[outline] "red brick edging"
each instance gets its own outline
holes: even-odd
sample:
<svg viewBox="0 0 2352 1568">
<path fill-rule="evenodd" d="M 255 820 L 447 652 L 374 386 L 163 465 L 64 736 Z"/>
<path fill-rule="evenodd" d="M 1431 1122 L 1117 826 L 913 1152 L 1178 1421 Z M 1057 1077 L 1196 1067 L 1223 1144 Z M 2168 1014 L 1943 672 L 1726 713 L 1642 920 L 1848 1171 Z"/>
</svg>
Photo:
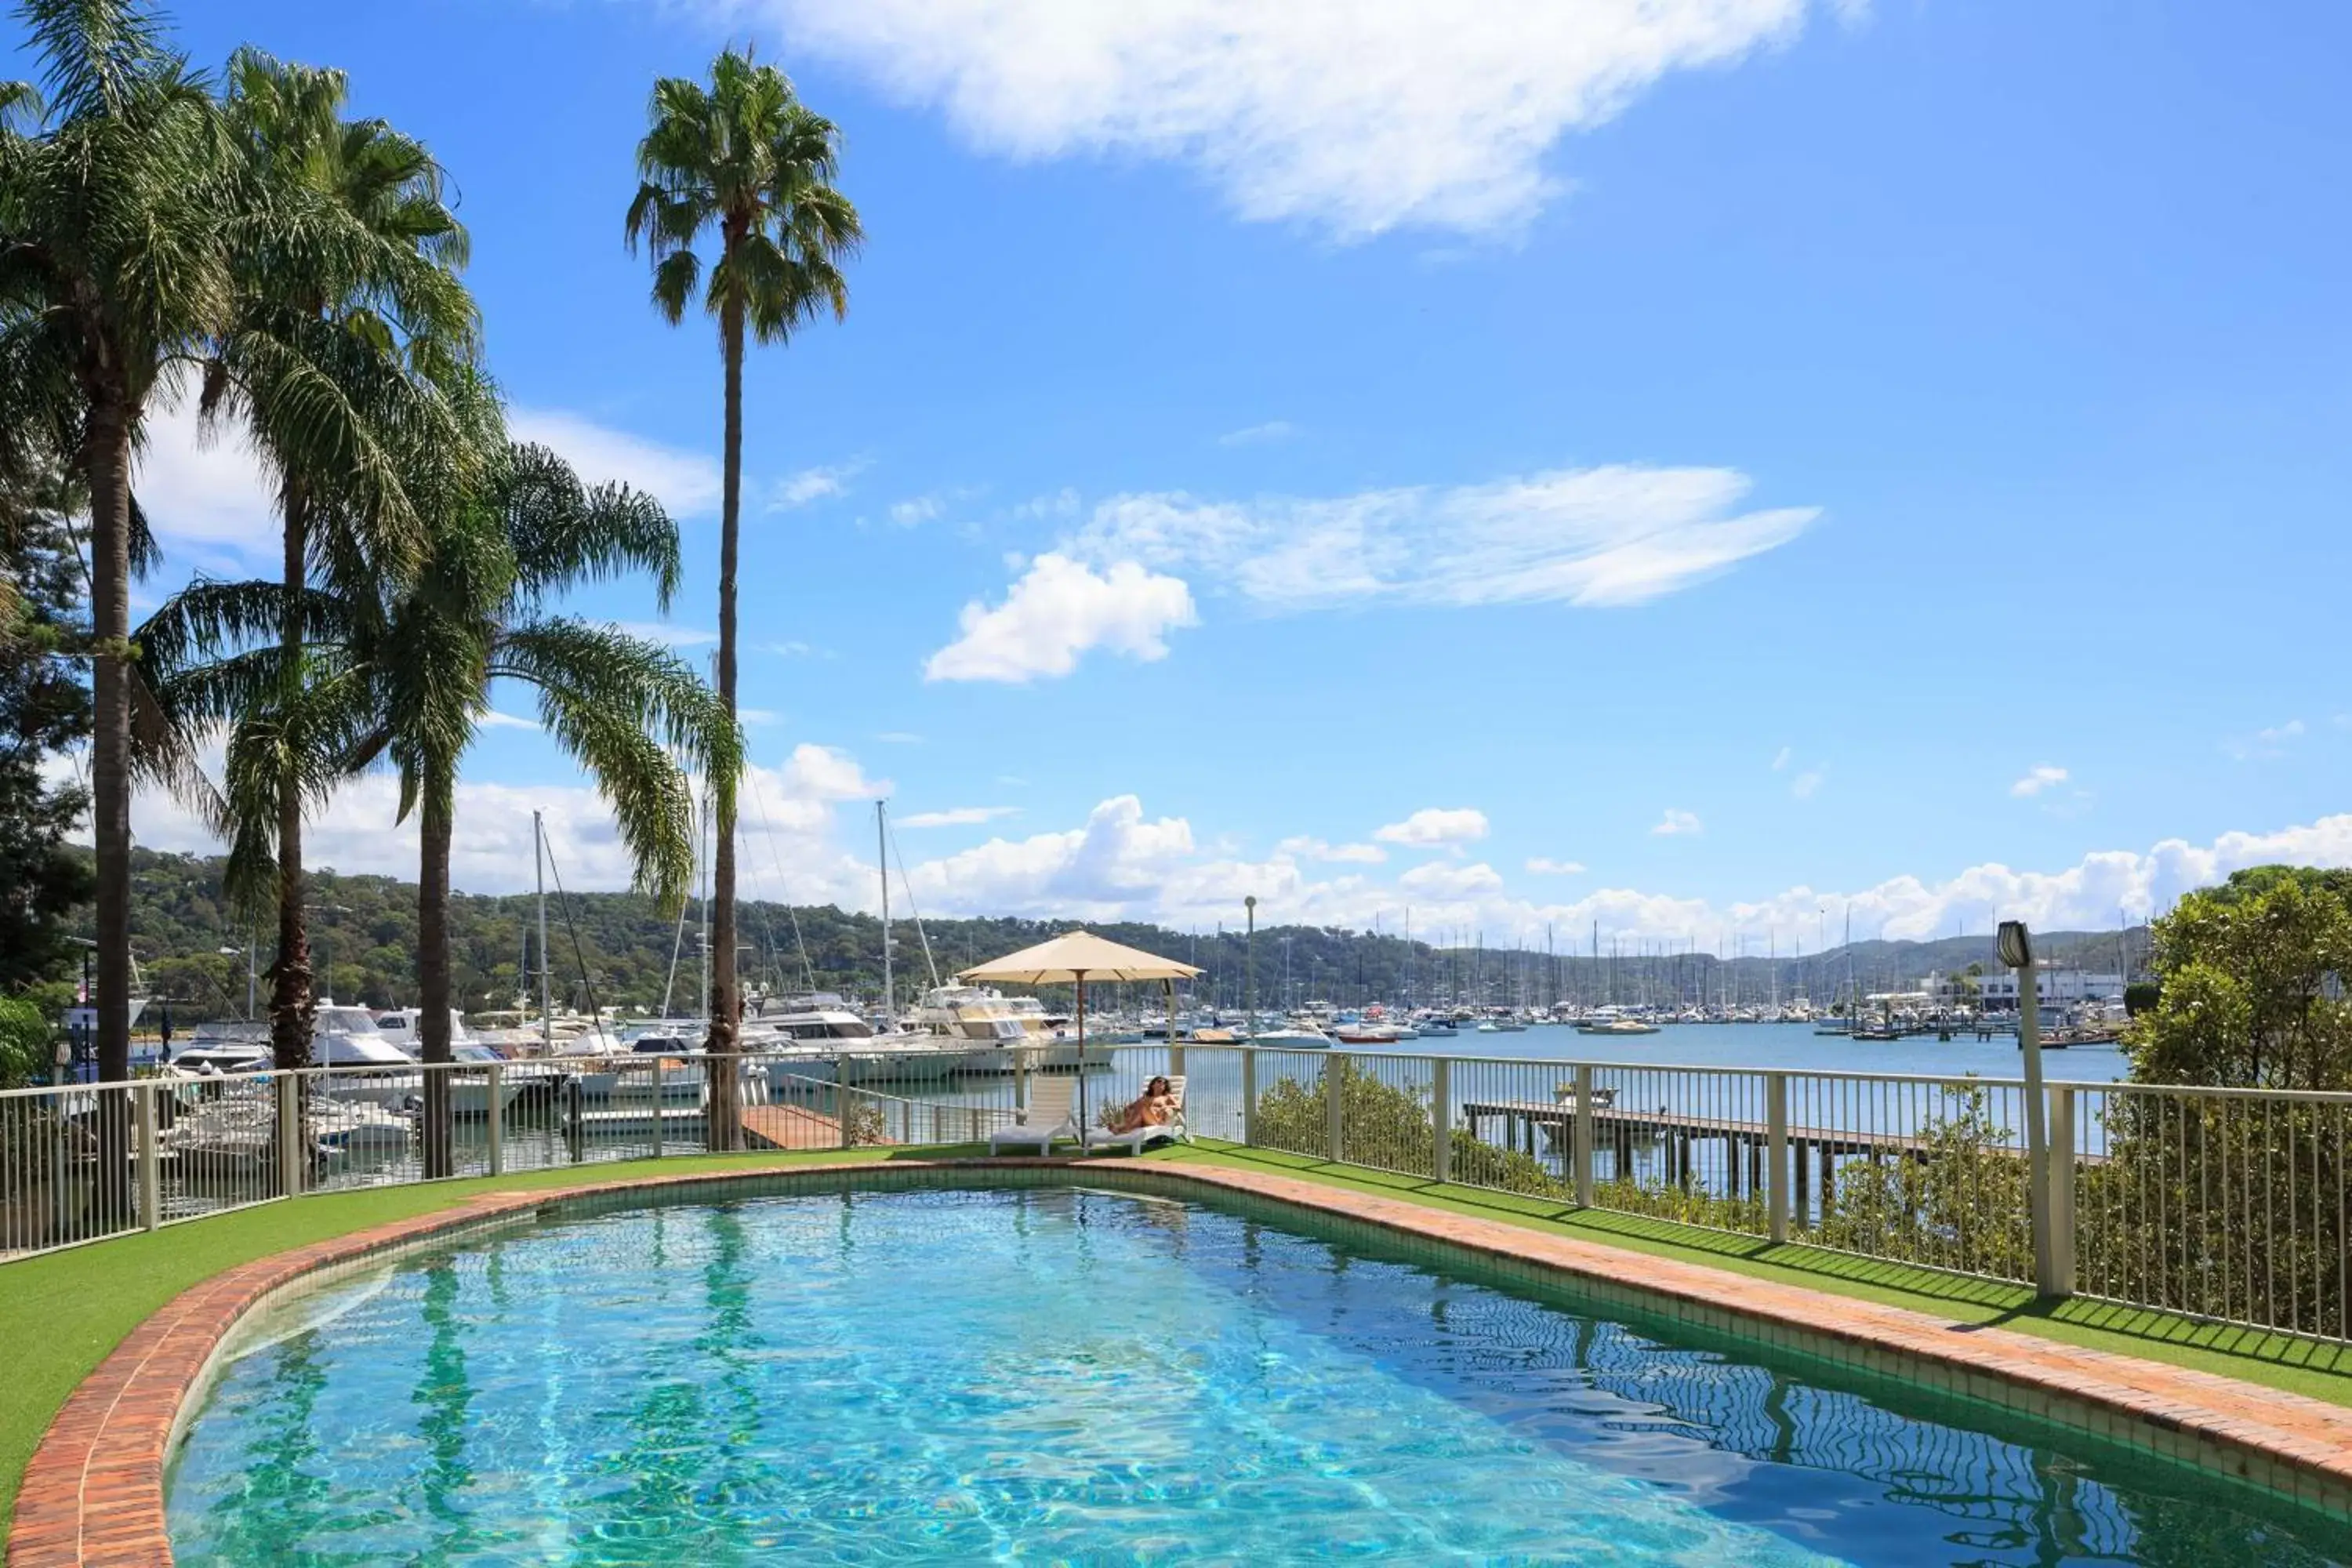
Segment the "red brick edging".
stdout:
<svg viewBox="0 0 2352 1568">
<path fill-rule="evenodd" d="M 480 1194 L 461 1205 L 254 1260 L 190 1288 L 133 1331 L 79 1387 L 55 1417 L 25 1474 L 7 1544 L 7 1568 L 110 1563 L 145 1568 L 170 1563 L 163 1478 L 178 1424 L 219 1347 L 241 1315 L 305 1274 L 585 1195 L 836 1175 L 953 1169 L 1078 1168 L 1117 1183 L 1219 1188 L 1481 1254 L 1507 1267 L 1568 1274 L 1579 1290 L 1611 1302 L 1835 1359 L 2033 1413 L 2255 1480 L 2339 1514 L 2352 1514 L 2352 1410 L 2225 1377 L 1853 1300 L 1280 1174 L 1187 1164 L 1026 1161 L 801 1163 Z"/>
</svg>

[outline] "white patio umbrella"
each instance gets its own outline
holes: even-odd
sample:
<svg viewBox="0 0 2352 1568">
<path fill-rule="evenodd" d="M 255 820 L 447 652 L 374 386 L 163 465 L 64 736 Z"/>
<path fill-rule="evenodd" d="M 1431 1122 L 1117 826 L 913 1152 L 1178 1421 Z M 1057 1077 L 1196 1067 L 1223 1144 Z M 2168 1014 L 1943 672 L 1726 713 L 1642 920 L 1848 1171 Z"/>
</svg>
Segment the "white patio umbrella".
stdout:
<svg viewBox="0 0 2352 1568">
<path fill-rule="evenodd" d="M 1108 941 L 1081 929 L 959 973 L 957 978 L 964 982 L 1027 984 L 1073 984 L 1076 990 L 1078 1113 L 1080 1129 L 1089 1128 L 1084 1052 L 1086 1035 L 1086 985 L 1088 979 L 1118 981 L 1172 980 L 1199 975 L 1199 968 Z M 1176 1041 L 1173 984 L 1167 986 L 1170 1047 Z"/>
</svg>

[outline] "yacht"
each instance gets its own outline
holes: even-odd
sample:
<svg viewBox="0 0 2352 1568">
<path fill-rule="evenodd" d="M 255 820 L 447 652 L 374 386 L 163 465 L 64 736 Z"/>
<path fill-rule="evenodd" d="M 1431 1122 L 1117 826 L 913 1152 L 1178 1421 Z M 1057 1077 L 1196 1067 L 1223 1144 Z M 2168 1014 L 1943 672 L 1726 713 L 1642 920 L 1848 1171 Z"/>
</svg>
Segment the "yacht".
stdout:
<svg viewBox="0 0 2352 1568">
<path fill-rule="evenodd" d="M 1261 1048 L 1292 1050 L 1313 1049 L 1328 1049 L 1336 1043 L 1330 1036 L 1309 1025 L 1281 1024 L 1255 1031 L 1249 1037 L 1249 1043 Z"/>
<path fill-rule="evenodd" d="M 1007 997 L 992 988 L 959 984 L 930 987 L 907 1020 L 908 1027 L 960 1045 L 958 1073 L 987 1074 L 1011 1072 L 1025 1058 L 1031 1068 L 1067 1071 L 1078 1065 L 1077 1041 L 1035 997 Z M 1097 1037 L 1088 1038 L 1083 1061 L 1088 1068 L 1109 1066 L 1112 1051 Z"/>
<path fill-rule="evenodd" d="M 962 1063 L 965 1054 L 953 1038 L 918 1028 L 879 1033 L 837 995 L 818 994 L 785 1001 L 781 1011 L 762 1016 L 758 1040 L 747 1034 L 746 1047 L 769 1060 L 772 1080 L 814 1077 L 851 1084 L 943 1081 Z"/>
</svg>

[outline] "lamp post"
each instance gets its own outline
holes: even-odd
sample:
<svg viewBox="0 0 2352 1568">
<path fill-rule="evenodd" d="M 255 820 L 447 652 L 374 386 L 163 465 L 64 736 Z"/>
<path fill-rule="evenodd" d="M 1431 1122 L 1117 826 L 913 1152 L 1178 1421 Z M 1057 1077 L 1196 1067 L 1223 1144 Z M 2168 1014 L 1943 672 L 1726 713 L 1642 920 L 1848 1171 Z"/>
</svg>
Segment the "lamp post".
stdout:
<svg viewBox="0 0 2352 1568">
<path fill-rule="evenodd" d="M 1245 975 L 1244 996 L 1244 1032 L 1254 1037 L 1256 1025 L 1255 995 L 1255 910 L 1258 900 L 1254 894 L 1245 897 Z"/>
<path fill-rule="evenodd" d="M 2050 1197 L 2050 1163 L 2038 1013 L 2038 978 L 2029 930 L 2023 921 L 2003 921 L 1998 927 L 1997 945 L 2000 961 L 2018 973 L 2020 1016 L 2019 1035 L 2023 1064 L 2029 1171 L 2029 1211 L 2037 1290 L 2043 1295 L 2058 1294 Z"/>
</svg>

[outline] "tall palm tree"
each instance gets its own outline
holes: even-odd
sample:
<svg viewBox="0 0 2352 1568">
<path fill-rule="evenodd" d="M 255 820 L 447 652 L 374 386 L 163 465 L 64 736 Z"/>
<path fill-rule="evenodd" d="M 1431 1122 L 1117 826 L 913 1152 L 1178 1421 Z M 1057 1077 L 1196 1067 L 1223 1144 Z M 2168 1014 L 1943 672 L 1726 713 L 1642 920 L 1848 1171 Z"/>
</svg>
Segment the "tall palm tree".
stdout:
<svg viewBox="0 0 2352 1568">
<path fill-rule="evenodd" d="M 134 550 L 131 463 L 161 378 L 225 327 L 233 304 L 232 244 L 253 211 L 225 148 L 219 119 L 205 87 L 166 44 L 154 11 L 140 0 L 22 0 L 16 11 L 43 73 L 46 110 L 29 130 L 22 122 L 37 94 L 22 83 L 0 89 L 0 424 L 37 428 L 56 449 L 69 453 L 90 505 L 94 712 L 91 781 L 97 869 L 97 1059 L 101 1078 L 124 1079 L 129 1071 L 129 911 L 133 682 L 128 595 Z M 102 1147 L 100 1169 L 121 1173 L 128 1164 Z M 127 1131 L 110 1124 L 100 1138 L 119 1142 Z"/>
<path fill-rule="evenodd" d="M 713 61 L 709 85 L 677 77 L 657 79 L 637 156 L 641 183 L 625 218 L 630 248 L 645 243 L 654 265 L 653 300 L 670 324 L 678 324 L 697 294 L 719 325 L 723 364 L 724 436 L 717 687 L 729 717 L 736 715 L 738 568 L 742 435 L 742 371 L 747 332 L 761 342 L 780 342 L 824 310 L 845 315 L 848 289 L 840 265 L 863 239 L 858 213 L 834 186 L 840 139 L 835 125 L 802 104 L 782 71 L 730 49 Z M 717 828 L 712 870 L 709 1052 L 722 1056 L 737 1050 L 740 1006 L 736 974 L 735 776 L 724 773 L 714 778 Z M 712 1126 L 720 1146 L 734 1147 L 740 1132 L 731 1109 L 737 1078 L 723 1061 L 712 1065 Z M 707 271 L 696 247 L 707 236 L 717 240 L 717 257 Z"/>
<path fill-rule="evenodd" d="M 588 488 L 562 458 L 539 446 L 510 445 L 436 528 L 433 554 L 415 584 L 366 611 L 373 619 L 353 636 L 351 696 L 376 716 L 377 730 L 361 742 L 358 762 L 384 755 L 398 771 L 402 816 L 417 815 L 421 847 L 418 905 L 420 1034 L 425 1062 L 450 1061 L 452 990 L 447 918 L 458 769 L 499 680 L 532 688 L 542 730 L 595 781 L 634 861 L 637 885 L 667 905 L 681 900 L 692 872 L 694 811 L 685 765 L 725 776 L 740 765 L 736 724 L 693 669 L 663 646 L 583 620 L 546 614 L 546 605 L 580 584 L 632 571 L 650 574 L 665 610 L 680 579 L 677 531 L 656 500 L 620 485 Z M 424 1151 L 428 1176 L 449 1173 L 447 1075 L 427 1074 Z"/>
<path fill-rule="evenodd" d="M 464 460 L 468 448 L 439 389 L 478 348 L 478 316 L 456 274 L 467 258 L 467 236 L 445 199 L 440 172 L 423 145 L 378 120 L 344 121 L 348 85 L 341 71 L 283 63 L 248 47 L 230 58 L 223 110 L 242 167 L 257 187 L 301 205 L 314 215 L 311 230 L 291 244 L 281 232 L 238 252 L 236 312 L 207 368 L 203 407 L 209 417 L 241 415 L 277 479 L 282 549 L 276 691 L 238 716 L 255 731 L 238 749 L 247 766 L 274 755 L 279 772 L 262 820 L 240 822 L 240 889 L 248 902 L 275 904 L 278 948 L 271 968 L 271 1029 L 276 1062 L 289 1069 L 308 1063 L 315 999 L 307 937 L 302 841 L 305 805 L 321 802 L 333 782 L 316 772 L 322 754 L 304 745 L 305 590 L 315 576 L 347 593 L 415 571 L 429 542 L 398 451 L 435 450 Z"/>
</svg>

